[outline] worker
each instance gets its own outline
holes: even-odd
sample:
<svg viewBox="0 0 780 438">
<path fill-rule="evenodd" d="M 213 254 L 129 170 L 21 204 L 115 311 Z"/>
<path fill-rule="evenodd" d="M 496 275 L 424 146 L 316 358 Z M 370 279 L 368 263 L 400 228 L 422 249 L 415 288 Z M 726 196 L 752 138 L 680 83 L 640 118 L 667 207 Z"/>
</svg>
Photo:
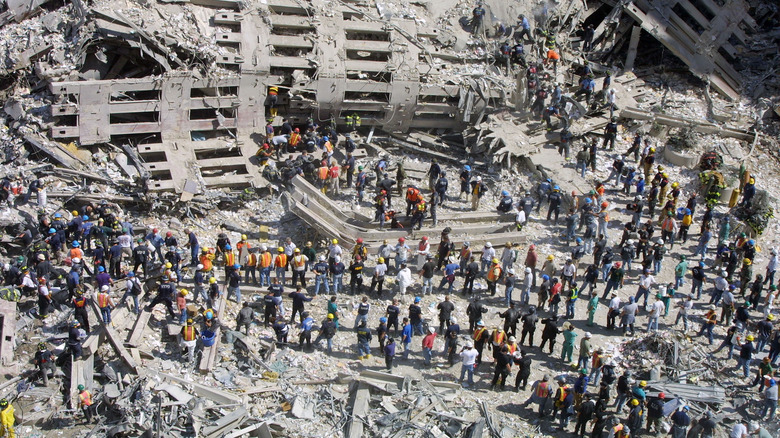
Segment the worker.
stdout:
<svg viewBox="0 0 780 438">
<path fill-rule="evenodd" d="M 74 359 L 80 359 L 83 353 L 82 348 L 82 342 L 86 337 L 86 333 L 80 329 L 80 323 L 77 321 L 72 321 L 70 325 L 67 344 L 69 350 Z"/>
<path fill-rule="evenodd" d="M 170 281 L 170 279 L 166 274 L 162 278 L 162 283 L 158 287 L 157 294 L 147 308 L 147 311 L 151 311 L 156 305 L 162 303 L 164 305 L 172 319 L 176 318 L 172 306 L 175 287 Z"/>
<path fill-rule="evenodd" d="M 181 343 L 184 348 L 182 355 L 186 353 L 188 354 L 188 359 L 189 363 L 194 363 L 195 351 L 197 343 L 197 336 L 199 335 L 199 331 L 195 327 L 192 319 L 188 318 L 180 331 L 180 335 Z"/>
<path fill-rule="evenodd" d="M 481 176 L 477 176 L 472 182 L 471 180 L 472 210 L 476 211 L 479 207 L 479 202 L 481 198 L 487 190 L 482 180 Z"/>
<path fill-rule="evenodd" d="M 268 95 L 266 105 L 269 109 L 269 113 L 271 117 L 276 117 L 278 111 L 276 107 L 278 100 L 278 96 L 279 88 L 276 86 L 270 86 L 268 90 Z"/>
<path fill-rule="evenodd" d="M 43 386 L 48 386 L 48 375 L 51 370 L 52 374 L 55 372 L 55 365 L 52 359 L 52 353 L 47 348 L 45 342 L 40 342 L 38 345 L 38 350 L 35 354 L 34 362 L 39 371 L 43 382 Z"/>
<path fill-rule="evenodd" d="M 80 408 L 84 414 L 86 422 L 91 422 L 96 413 L 91 393 L 87 391 L 84 385 L 80 384 L 77 387 L 78 393 L 78 403 Z"/>
<path fill-rule="evenodd" d="M 486 12 L 481 2 L 480 1 L 472 11 L 472 18 L 470 24 L 473 35 L 483 36 L 484 32 L 483 20 Z"/>
<path fill-rule="evenodd" d="M 15 411 L 14 407 L 9 403 L 7 399 L 3 398 L 0 401 L 0 437 L 16 438 L 15 428 L 14 430 L 15 419 L 14 415 Z"/>
<path fill-rule="evenodd" d="M 110 289 L 108 285 L 104 285 L 100 287 L 100 291 L 97 296 L 97 300 L 98 306 L 100 310 L 104 324 L 111 324 L 111 310 L 115 307 L 109 293 Z"/>
<path fill-rule="evenodd" d="M 613 116 L 608 124 L 604 127 L 604 139 L 602 144 L 602 148 L 605 148 L 609 142 L 609 150 L 613 150 L 614 148 L 616 138 L 618 129 L 617 121 L 617 117 Z"/>
</svg>

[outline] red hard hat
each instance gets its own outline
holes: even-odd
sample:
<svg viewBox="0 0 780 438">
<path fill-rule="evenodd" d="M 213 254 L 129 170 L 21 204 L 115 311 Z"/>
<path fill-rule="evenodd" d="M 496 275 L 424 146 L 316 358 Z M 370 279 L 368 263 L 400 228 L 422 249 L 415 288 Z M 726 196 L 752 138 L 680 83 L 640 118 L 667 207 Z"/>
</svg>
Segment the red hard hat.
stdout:
<svg viewBox="0 0 780 438">
<path fill-rule="evenodd" d="M 606 202 L 602 202 L 601 205 L 602 208 L 607 208 L 609 204 L 607 203 L 609 202 L 604 201 Z"/>
<path fill-rule="evenodd" d="M 405 238 L 403 237 L 399 238 L 398 241 L 402 243 L 405 242 Z"/>
<path fill-rule="evenodd" d="M 614 265 L 615 267 L 619 268 L 621 266 L 621 262 L 615 262 Z"/>
<path fill-rule="evenodd" d="M 295 128 L 294 131 L 294 132 L 299 133 L 300 132 L 299 128 Z"/>
<path fill-rule="evenodd" d="M 423 236 L 422 239 L 423 241 L 427 241 L 428 239 L 428 237 L 427 236 Z"/>
<path fill-rule="evenodd" d="M 363 243 L 363 239 L 361 238 L 357 238 L 356 243 L 361 244 L 359 243 Z"/>
<path fill-rule="evenodd" d="M 533 244 L 532 243 L 529 247 L 530 250 L 535 250 L 536 248 L 537 247 Z"/>
<path fill-rule="evenodd" d="M 153 233 L 157 233 L 159 230 L 156 228 L 154 228 L 153 231 Z"/>
<path fill-rule="evenodd" d="M 662 391 L 661 393 L 659 393 L 658 397 L 661 399 L 665 399 L 665 395 Z"/>
<path fill-rule="evenodd" d="M 172 236 L 172 232 L 168 231 L 166 234 L 167 237 L 171 237 Z"/>
</svg>

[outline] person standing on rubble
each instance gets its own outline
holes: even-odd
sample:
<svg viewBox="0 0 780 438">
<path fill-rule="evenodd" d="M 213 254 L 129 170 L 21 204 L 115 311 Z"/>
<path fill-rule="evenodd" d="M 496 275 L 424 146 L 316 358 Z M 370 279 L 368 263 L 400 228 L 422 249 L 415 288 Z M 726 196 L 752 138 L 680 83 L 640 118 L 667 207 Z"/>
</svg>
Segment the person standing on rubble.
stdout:
<svg viewBox="0 0 780 438">
<path fill-rule="evenodd" d="M 471 199 L 472 210 L 474 211 L 478 210 L 481 197 L 483 196 L 487 189 L 485 185 L 482 181 L 482 176 L 477 176 L 471 183 L 471 189 L 472 201 Z"/>
<path fill-rule="evenodd" d="M 482 4 L 482 2 L 478 2 L 476 6 L 472 11 L 472 17 L 470 23 L 471 30 L 473 35 L 477 35 L 483 38 L 485 31 L 483 22 L 486 12 Z"/>
</svg>

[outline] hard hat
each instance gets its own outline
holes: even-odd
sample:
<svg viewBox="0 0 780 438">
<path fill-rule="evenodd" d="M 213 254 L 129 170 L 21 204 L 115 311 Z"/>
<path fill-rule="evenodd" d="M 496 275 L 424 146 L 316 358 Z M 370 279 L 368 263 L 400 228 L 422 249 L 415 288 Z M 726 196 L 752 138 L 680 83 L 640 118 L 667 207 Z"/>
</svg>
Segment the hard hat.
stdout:
<svg viewBox="0 0 780 438">
<path fill-rule="evenodd" d="M 768 316 L 767 314 L 767 320 L 772 321 L 776 318 L 774 316 L 773 314 L 769 314 Z"/>
<path fill-rule="evenodd" d="M 378 263 L 380 263 L 380 264 L 385 262 L 385 261 L 384 257 L 379 257 L 378 259 Z"/>
<path fill-rule="evenodd" d="M 755 245 L 755 240 L 751 239 L 746 242 L 750 245 Z"/>
<path fill-rule="evenodd" d="M 639 405 L 639 401 L 636 399 L 632 399 L 631 402 L 632 406 L 637 406 Z"/>
<path fill-rule="evenodd" d="M 62 214 L 60 213 L 55 213 L 54 216 L 54 218 L 61 218 L 62 216 Z"/>
<path fill-rule="evenodd" d="M 282 247 L 278 247 L 277 250 L 279 253 L 283 253 L 284 252 L 284 248 Z"/>
<path fill-rule="evenodd" d="M 417 296 L 414 298 L 414 302 L 417 303 L 421 302 L 421 298 L 418 296 Z"/>
<path fill-rule="evenodd" d="M 340 263 L 341 261 L 341 257 L 336 255 L 334 259 L 335 263 Z"/>
<path fill-rule="evenodd" d="M 663 399 L 665 399 L 665 393 L 661 392 L 658 394 L 658 398 Z"/>
<path fill-rule="evenodd" d="M 450 318 L 450 324 L 457 324 L 457 320 L 454 316 Z"/>
<path fill-rule="evenodd" d="M 246 234 L 242 234 L 241 236 L 241 240 L 247 240 L 247 236 Z"/>
<path fill-rule="evenodd" d="M 193 320 L 188 318 L 186 321 L 187 324 L 193 324 L 194 321 Z"/>
<path fill-rule="evenodd" d="M 751 342 L 755 339 L 753 335 L 748 335 L 746 338 L 747 341 Z"/>
<path fill-rule="evenodd" d="M 54 228 L 50 228 L 49 230 L 49 234 L 53 234 L 57 232 L 56 231 Z"/>
<path fill-rule="evenodd" d="M 619 262 L 615 262 L 614 265 L 616 268 L 620 268 L 622 264 L 620 263 L 622 262 L 617 261 Z"/>
<path fill-rule="evenodd" d="M 746 258 L 746 259 L 743 260 L 743 263 L 746 265 L 751 265 L 752 263 L 752 261 L 751 260 Z"/>
<path fill-rule="evenodd" d="M 208 309 L 205 313 L 204 315 L 208 321 L 214 318 L 214 314 L 212 309 Z"/>
<path fill-rule="evenodd" d="M 430 326 L 429 325 L 428 332 L 431 334 L 435 334 L 436 331 L 434 327 Z"/>
<path fill-rule="evenodd" d="M 169 277 L 167 275 L 163 275 L 165 276 L 162 276 L 162 281 L 169 281 Z"/>
<path fill-rule="evenodd" d="M 525 269 L 525 273 L 532 273 L 532 269 L 530 267 L 526 267 Z"/>
<path fill-rule="evenodd" d="M 546 259 L 550 261 L 554 260 L 554 255 L 550 254 L 551 255 L 548 255 Z"/>
<path fill-rule="evenodd" d="M 80 324 L 80 322 L 78 321 L 72 321 L 70 325 L 72 327 L 78 327 Z"/>
<path fill-rule="evenodd" d="M 296 247 L 293 252 L 296 253 L 300 253 L 301 251 L 299 250 L 301 249 Z"/>
<path fill-rule="evenodd" d="M 490 248 L 492 248 L 492 243 L 488 241 L 488 242 L 485 243 L 485 247 Z"/>
<path fill-rule="evenodd" d="M 380 321 L 381 323 L 385 323 L 387 322 L 387 318 L 385 317 L 380 317 Z"/>
<path fill-rule="evenodd" d="M 203 253 L 207 253 L 209 249 L 207 247 L 203 247 L 202 249 L 201 247 L 201 252 Z"/>
<path fill-rule="evenodd" d="M 542 279 L 545 280 L 545 281 L 550 279 L 550 277 L 549 276 L 545 274 L 545 275 L 542 276 Z"/>
<path fill-rule="evenodd" d="M 497 264 L 499 263 L 499 259 L 497 258 L 493 258 L 492 261 L 492 263 Z"/>
<path fill-rule="evenodd" d="M 607 201 L 601 203 L 601 208 L 607 208 L 609 204 L 610 203 L 606 202 Z"/>
<path fill-rule="evenodd" d="M 83 391 L 85 390 L 85 386 L 83 384 L 79 384 L 77 387 L 78 392 L 79 391 Z"/>
<path fill-rule="evenodd" d="M 197 270 L 201 270 L 204 269 L 204 265 L 200 264 L 198 264 L 196 268 Z"/>
<path fill-rule="evenodd" d="M 483 326 L 485 325 L 483 321 L 481 320 L 477 322 L 476 325 L 479 326 Z"/>
<path fill-rule="evenodd" d="M 749 180 L 750 185 L 751 184 L 754 184 L 755 182 L 755 180 L 752 176 Z"/>
<path fill-rule="evenodd" d="M 514 269 L 511 268 L 507 270 L 507 274 L 510 275 L 515 275 L 515 273 Z"/>
<path fill-rule="evenodd" d="M 469 247 L 470 245 L 470 243 L 468 242 L 464 242 L 463 245 L 465 247 Z"/>
<path fill-rule="evenodd" d="M 80 246 L 80 245 L 79 241 L 73 241 L 72 244 L 73 247 L 76 248 Z"/>
<path fill-rule="evenodd" d="M 230 244 L 226 244 L 225 246 L 225 250 L 232 250 L 232 246 Z"/>
<path fill-rule="evenodd" d="M 560 187 L 557 185 L 556 184 L 553 188 L 553 190 L 558 191 L 560 190 Z"/>
<path fill-rule="evenodd" d="M 513 336 L 511 336 L 507 339 L 511 342 L 516 342 L 516 338 Z"/>
<path fill-rule="evenodd" d="M 357 238 L 356 241 L 356 243 L 360 244 L 363 243 L 363 238 Z"/>
<path fill-rule="evenodd" d="M 679 185 L 679 183 L 677 182 L 673 182 L 671 186 L 674 188 L 678 187 Z"/>
<path fill-rule="evenodd" d="M 334 315 L 331 313 L 330 312 L 327 316 L 327 319 L 334 319 Z"/>
<path fill-rule="evenodd" d="M 109 290 L 109 286 L 108 285 L 104 285 L 102 286 L 101 286 L 100 290 L 104 292 Z"/>
<path fill-rule="evenodd" d="M 586 198 L 585 201 L 586 204 L 589 204 L 593 202 L 591 198 Z"/>
<path fill-rule="evenodd" d="M 323 255 L 322 254 L 319 258 L 320 263 L 321 262 L 325 262 L 326 261 L 326 257 Z"/>
<path fill-rule="evenodd" d="M 399 243 L 404 243 L 406 239 L 404 237 L 400 237 L 398 240 Z"/>
<path fill-rule="evenodd" d="M 45 350 L 46 350 L 46 344 L 43 342 L 39 342 L 38 345 L 38 349 L 42 351 Z"/>
<path fill-rule="evenodd" d="M 469 165 L 465 165 L 464 164 L 463 169 L 467 171 L 471 171 L 471 167 Z"/>
<path fill-rule="evenodd" d="M 37 255 L 37 259 L 41 261 L 45 260 L 45 255 L 41 253 Z"/>
<path fill-rule="evenodd" d="M 233 265 L 233 268 L 237 270 L 241 268 L 241 265 L 237 263 Z"/>
<path fill-rule="evenodd" d="M 584 335 L 585 338 L 590 338 L 592 337 L 592 333 L 588 332 L 587 331 Z"/>
<path fill-rule="evenodd" d="M 578 236 L 575 240 L 575 242 L 579 244 L 582 243 L 583 243 L 583 239 L 579 237 Z"/>
<path fill-rule="evenodd" d="M 209 282 L 211 284 L 216 283 L 217 281 L 216 277 L 210 277 Z"/>
<path fill-rule="evenodd" d="M 185 289 L 181 289 L 180 292 L 180 293 L 182 296 L 186 296 L 188 293 L 189 292 Z"/>
<path fill-rule="evenodd" d="M 643 380 L 639 382 L 639 386 L 641 387 L 645 387 L 647 384 L 647 382 Z"/>
<path fill-rule="evenodd" d="M 171 267 L 172 269 L 172 264 L 170 262 L 166 262 L 165 267 L 166 268 L 170 269 Z"/>
<path fill-rule="evenodd" d="M 509 196 L 509 192 L 506 190 L 502 190 L 501 195 L 502 196 Z"/>
<path fill-rule="evenodd" d="M 476 181 L 480 182 L 482 180 L 481 176 L 477 176 L 476 179 Z"/>
<path fill-rule="evenodd" d="M 338 244 L 338 239 L 334 239 L 336 238 L 332 239 L 332 244 Z"/>
<path fill-rule="evenodd" d="M 103 266 L 99 266 L 98 268 L 98 272 L 105 272 L 105 267 Z"/>
</svg>

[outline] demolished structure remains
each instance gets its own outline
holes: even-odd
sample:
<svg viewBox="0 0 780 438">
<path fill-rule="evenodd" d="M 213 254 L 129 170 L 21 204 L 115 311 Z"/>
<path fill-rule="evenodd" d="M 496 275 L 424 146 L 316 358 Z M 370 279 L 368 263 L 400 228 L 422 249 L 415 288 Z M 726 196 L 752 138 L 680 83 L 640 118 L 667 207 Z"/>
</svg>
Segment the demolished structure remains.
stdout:
<svg viewBox="0 0 780 438">
<path fill-rule="evenodd" d="M 392 0 L 32 0 L 5 0 L 0 12 L 2 180 L 0 326 L 0 436 L 216 437 L 569 437 L 576 422 L 589 419 L 587 435 L 636 436 L 726 436 L 743 421 L 749 433 L 777 435 L 777 360 L 780 350 L 774 280 L 780 229 L 773 216 L 780 193 L 779 7 L 768 0 L 540 0 L 535 2 Z M 479 340 L 480 321 L 490 336 L 471 385 L 461 372 L 462 351 Z M 563 345 L 544 347 L 509 340 L 527 331 L 527 314 L 548 341 L 563 332 Z M 650 433 L 649 409 L 664 394 L 663 419 Z M 421 332 L 435 334 L 434 349 L 425 349 L 411 310 L 418 305 Z M 296 282 L 301 281 L 307 314 L 296 320 Z M 549 380 L 550 398 L 538 412 L 539 383 Z M 365 355 L 361 318 L 373 334 Z M 510 376 L 499 383 L 501 360 L 510 361 Z M 376 328 L 391 318 L 396 305 L 396 330 Z M 411 345 L 400 321 L 412 317 Z M 304 345 L 308 316 L 315 345 Z M 543 276 L 563 282 L 559 295 Z M 680 411 L 694 420 L 679 430 Z M 528 384 L 513 383 L 526 366 Z M 582 405 L 599 400 L 589 418 Z M 323 335 L 335 319 L 335 336 Z M 706 435 L 707 418 L 718 426 Z"/>
</svg>

